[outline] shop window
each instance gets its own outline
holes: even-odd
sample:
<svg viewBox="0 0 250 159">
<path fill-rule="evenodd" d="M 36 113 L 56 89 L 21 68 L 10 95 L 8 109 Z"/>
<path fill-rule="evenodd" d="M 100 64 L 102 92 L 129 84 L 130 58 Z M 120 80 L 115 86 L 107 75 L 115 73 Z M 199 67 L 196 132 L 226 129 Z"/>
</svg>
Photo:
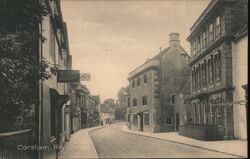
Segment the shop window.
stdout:
<svg viewBox="0 0 250 159">
<path fill-rule="evenodd" d="M 145 125 L 149 125 L 149 114 L 147 113 L 145 114 L 144 115 L 144 123 Z"/>
<path fill-rule="evenodd" d="M 172 118 L 170 117 L 166 117 L 165 120 L 166 125 L 172 125 L 173 123 Z"/>
<path fill-rule="evenodd" d="M 142 105 L 147 105 L 147 96 L 143 96 L 142 99 Z"/>
</svg>

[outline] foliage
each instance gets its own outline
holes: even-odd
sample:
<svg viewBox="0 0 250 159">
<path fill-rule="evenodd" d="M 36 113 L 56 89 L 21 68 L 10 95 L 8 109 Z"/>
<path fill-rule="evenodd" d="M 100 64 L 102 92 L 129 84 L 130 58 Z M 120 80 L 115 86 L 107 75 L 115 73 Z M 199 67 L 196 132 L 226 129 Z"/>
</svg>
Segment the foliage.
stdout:
<svg viewBox="0 0 250 159">
<path fill-rule="evenodd" d="M 122 87 L 119 91 L 117 95 L 118 97 L 117 103 L 117 107 L 115 113 L 116 119 L 119 120 L 124 120 L 126 119 L 127 103 L 128 91 L 128 87 L 124 88 L 126 87 Z"/>
<path fill-rule="evenodd" d="M 17 117 L 24 114 L 25 110 L 29 109 L 32 104 L 36 104 L 38 100 L 38 81 L 50 78 L 50 72 L 46 71 L 48 67 L 48 63 L 43 59 L 39 62 L 38 54 L 39 40 L 43 41 L 45 40 L 41 35 L 39 31 L 39 25 L 43 19 L 48 13 L 47 9 L 37 0 L 1 0 L 0 5 L 0 77 L 0 131 L 7 128 L 6 125 L 15 122 Z M 10 127 L 14 127 L 11 124 Z"/>
</svg>

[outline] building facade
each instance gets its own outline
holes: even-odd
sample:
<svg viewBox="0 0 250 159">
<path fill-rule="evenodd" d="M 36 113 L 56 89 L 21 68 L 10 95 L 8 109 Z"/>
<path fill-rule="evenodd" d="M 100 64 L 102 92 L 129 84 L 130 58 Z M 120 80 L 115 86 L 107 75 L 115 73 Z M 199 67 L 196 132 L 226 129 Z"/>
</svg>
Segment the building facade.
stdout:
<svg viewBox="0 0 250 159">
<path fill-rule="evenodd" d="M 171 100 L 181 89 L 189 75 L 189 68 L 188 64 L 189 56 L 183 48 L 181 47 L 179 37 L 179 33 L 171 33 L 169 36 L 169 47 L 162 51 L 154 57 L 148 60 L 142 65 L 130 73 L 128 78 L 129 82 L 129 89 L 128 110 L 127 119 L 129 127 L 134 130 L 145 131 L 150 132 L 171 131 L 175 131 L 174 107 L 174 103 L 171 102 Z"/>
<path fill-rule="evenodd" d="M 244 89 L 248 87 L 248 33 L 248 25 L 247 25 L 237 32 L 233 41 L 232 42 L 232 61 L 233 67 L 232 65 L 233 75 L 233 85 L 235 89 L 234 88 L 233 96 L 234 106 L 233 104 L 234 120 L 234 134 L 235 138 L 245 140 L 247 139 L 247 97 L 247 90 Z"/>
<path fill-rule="evenodd" d="M 45 146 L 56 147 L 51 151 L 43 150 L 39 151 L 39 158 L 56 158 L 60 149 L 59 147 L 64 145 L 67 138 L 69 138 L 69 123 L 70 122 L 68 117 L 69 111 L 69 85 L 66 83 L 61 83 L 57 82 L 57 70 L 71 70 L 72 59 L 69 51 L 67 29 L 66 24 L 63 20 L 59 0 L 54 0 L 52 1 L 42 1 L 49 11 L 51 15 L 44 17 L 43 21 L 40 27 L 40 33 L 44 36 L 46 40 L 44 42 L 40 41 L 39 59 L 45 59 L 50 65 L 51 70 L 47 70 L 55 73 L 48 80 L 40 81 L 39 89 L 39 93 L 40 103 L 36 111 L 38 115 L 37 114 L 39 128 L 38 137 L 38 142 L 40 146 L 47 145 Z"/>
<path fill-rule="evenodd" d="M 232 71 L 232 40 L 237 31 L 247 23 L 248 19 L 247 13 L 248 11 L 248 1 L 244 0 L 212 0 L 207 7 L 196 21 L 191 28 L 191 33 L 187 39 L 191 45 L 191 59 L 190 63 L 191 71 L 191 95 L 190 99 L 191 105 L 191 110 L 190 125 L 186 127 L 187 130 L 192 137 L 200 139 L 205 139 L 202 137 L 196 137 L 196 132 L 200 131 L 199 135 L 210 131 L 215 133 L 216 138 L 210 139 L 206 138 L 205 140 L 232 139 L 234 135 L 233 98 L 233 93 L 234 89 Z"/>
</svg>

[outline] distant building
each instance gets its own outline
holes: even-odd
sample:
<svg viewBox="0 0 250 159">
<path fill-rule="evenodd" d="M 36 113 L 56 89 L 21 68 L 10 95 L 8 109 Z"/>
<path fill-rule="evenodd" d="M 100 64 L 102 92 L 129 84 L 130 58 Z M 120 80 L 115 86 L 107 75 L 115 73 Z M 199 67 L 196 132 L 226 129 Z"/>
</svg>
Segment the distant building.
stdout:
<svg viewBox="0 0 250 159">
<path fill-rule="evenodd" d="M 99 126 L 100 124 L 100 115 L 101 109 L 100 111 L 101 107 L 100 109 L 101 102 L 100 97 L 99 95 L 94 95 L 92 96 L 95 102 L 94 113 L 94 126 Z"/>
<path fill-rule="evenodd" d="M 70 95 L 71 101 L 71 121 L 72 125 L 71 129 L 72 133 L 73 133 L 81 129 L 82 126 L 80 125 L 85 122 L 83 117 L 82 116 L 84 111 L 85 105 L 84 100 L 86 93 L 88 96 L 89 92 L 86 87 L 79 83 L 80 84 L 71 84 L 71 97 Z"/>
<path fill-rule="evenodd" d="M 100 119 L 101 125 L 109 124 L 115 121 L 115 111 L 111 109 L 111 108 L 104 104 L 101 104 L 100 106 L 101 110 L 100 108 L 101 112 L 100 113 Z"/>
<path fill-rule="evenodd" d="M 233 71 L 232 56 L 236 53 L 232 53 L 232 43 L 234 36 L 244 25 L 248 23 L 248 0 L 212 0 L 207 7 L 196 21 L 191 28 L 191 33 L 187 39 L 191 45 L 191 59 L 190 63 L 191 71 L 191 86 L 192 86 L 190 99 L 191 105 L 191 116 L 189 120 L 189 124 L 185 126 L 183 131 L 187 137 L 188 136 L 199 139 L 205 140 L 234 139 L 234 120 L 236 123 L 238 119 L 234 119 L 234 110 L 238 112 L 240 108 L 237 110 L 233 108 L 233 93 L 235 88 L 233 84 Z M 243 54 L 245 54 L 243 49 Z"/>
<path fill-rule="evenodd" d="M 127 121 L 130 122 L 127 124 L 131 129 L 150 132 L 171 131 L 175 131 L 175 120 L 174 103 L 172 103 L 172 98 L 180 92 L 186 81 L 189 76 L 189 66 L 188 64 L 189 56 L 183 48 L 181 47 L 179 37 L 179 33 L 171 33 L 169 36 L 169 47 L 162 51 L 154 57 L 148 60 L 143 64 L 130 73 L 128 78 L 129 82 L 129 92 Z"/>
<path fill-rule="evenodd" d="M 232 42 L 232 61 L 233 67 L 232 65 L 233 75 L 233 84 L 234 88 L 233 97 L 234 104 L 233 108 L 234 114 L 234 134 L 235 138 L 240 139 L 246 140 L 247 138 L 247 100 L 248 76 L 248 25 L 245 25 L 244 27 L 235 34 L 235 38 Z"/>
</svg>

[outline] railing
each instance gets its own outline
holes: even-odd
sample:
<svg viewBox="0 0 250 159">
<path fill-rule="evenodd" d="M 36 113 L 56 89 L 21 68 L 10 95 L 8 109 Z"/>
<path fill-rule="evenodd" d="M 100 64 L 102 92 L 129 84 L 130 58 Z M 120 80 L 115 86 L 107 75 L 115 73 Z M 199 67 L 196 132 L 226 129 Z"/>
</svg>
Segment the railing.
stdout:
<svg viewBox="0 0 250 159">
<path fill-rule="evenodd" d="M 190 124 L 188 125 L 184 125 L 179 127 L 179 134 L 185 136 L 200 140 L 209 141 L 222 140 L 223 138 L 223 137 L 220 133 L 218 129 L 217 125 L 213 125 L 195 124 Z"/>
<path fill-rule="evenodd" d="M 32 145 L 33 145 L 31 136 L 32 132 L 32 129 L 28 129 L 19 131 L 4 133 L 0 133 L 0 159 L 33 159 L 35 150 L 32 150 Z"/>
</svg>

